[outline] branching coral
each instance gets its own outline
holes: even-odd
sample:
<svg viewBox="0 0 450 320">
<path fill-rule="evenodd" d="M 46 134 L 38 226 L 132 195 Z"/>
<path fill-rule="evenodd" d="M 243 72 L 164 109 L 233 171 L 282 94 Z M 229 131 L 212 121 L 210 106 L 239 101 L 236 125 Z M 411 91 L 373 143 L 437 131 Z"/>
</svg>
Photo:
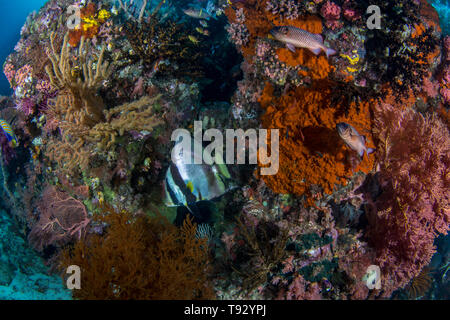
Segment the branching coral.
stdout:
<svg viewBox="0 0 450 320">
<path fill-rule="evenodd" d="M 146 96 L 136 101 L 118 106 L 109 110 L 104 111 L 104 121 L 98 123 L 91 128 L 87 126 L 79 125 L 75 122 L 67 121 L 61 109 L 50 106 L 47 114 L 58 119 L 58 124 L 61 134 L 61 138 L 50 136 L 47 141 L 46 146 L 46 154 L 50 160 L 58 163 L 60 168 L 68 172 L 75 171 L 79 168 L 84 171 L 89 167 L 92 151 L 96 146 L 98 150 L 105 151 L 111 151 L 116 143 L 117 137 L 122 136 L 127 132 L 143 132 L 147 134 L 151 133 L 155 128 L 163 123 L 156 110 L 158 105 L 162 103 L 162 97 L 160 95 L 152 97 Z M 68 105 L 73 97 L 70 93 L 66 94 L 60 93 L 56 100 L 56 104 L 61 106 Z M 63 102 L 69 99 L 68 103 Z M 95 147 L 92 143 L 96 143 Z"/>
<path fill-rule="evenodd" d="M 102 84 L 111 74 L 111 69 L 108 62 L 103 62 L 105 47 L 103 46 L 100 53 L 94 71 L 92 59 L 88 61 L 87 55 L 89 50 L 83 36 L 78 51 L 77 64 L 72 60 L 67 42 L 68 42 L 68 34 L 65 35 L 61 49 L 60 54 L 57 53 L 54 43 L 56 35 L 52 32 L 51 39 L 51 51 L 48 55 L 53 67 L 47 66 L 46 71 L 50 79 L 51 85 L 59 90 L 67 89 L 73 96 L 71 104 L 64 106 L 58 105 L 56 106 L 68 108 L 63 111 L 67 116 L 66 121 L 75 122 L 79 124 L 91 126 L 104 119 L 103 110 L 104 107 L 102 99 L 97 94 L 97 90 Z M 78 72 L 82 72 L 82 77 Z"/>
<path fill-rule="evenodd" d="M 159 95 L 154 97 L 145 96 L 138 100 L 133 102 L 124 104 L 106 111 L 105 112 L 106 121 L 98 124 L 90 130 L 89 129 L 87 140 L 98 142 L 101 149 L 109 149 L 115 142 L 117 136 L 122 136 L 125 132 L 134 131 L 145 131 L 150 134 L 153 130 L 153 129 L 164 122 L 156 115 L 155 110 L 156 105 L 160 102 L 161 96 Z"/>
<path fill-rule="evenodd" d="M 282 230 L 277 226 L 266 220 L 262 219 L 257 222 L 241 218 L 237 220 L 239 231 L 239 236 L 244 245 L 237 249 L 238 258 L 247 262 L 241 268 L 245 270 L 251 270 L 251 272 L 245 271 L 238 271 L 244 278 L 243 287 L 249 292 L 264 284 L 273 270 L 287 257 L 286 246 L 288 238 L 288 230 Z"/>
<path fill-rule="evenodd" d="M 29 241 L 37 250 L 41 251 L 46 247 L 50 245 L 57 245 L 61 246 L 67 243 L 83 236 L 90 221 L 87 211 L 82 202 L 70 196 L 64 192 L 58 190 L 52 186 L 48 186 L 43 193 L 42 199 L 38 206 L 39 218 L 38 222 L 34 225 L 29 235 Z"/>
<path fill-rule="evenodd" d="M 242 8 L 236 11 L 236 18 L 235 22 L 232 23 L 226 28 L 229 35 L 232 41 L 238 46 L 243 46 L 247 44 L 249 36 L 248 31 L 245 25 L 245 17 L 243 9 Z"/>
<path fill-rule="evenodd" d="M 131 60 L 142 61 L 146 70 L 154 72 L 159 75 L 167 73 L 172 75 L 189 76 L 197 76 L 201 74 L 201 65 L 199 62 L 202 56 L 201 47 L 201 43 L 195 44 L 189 39 L 189 34 L 184 30 L 183 26 L 172 21 L 161 22 L 156 18 L 140 23 L 133 20 L 127 21 L 124 30 L 133 50 Z"/>
<path fill-rule="evenodd" d="M 90 157 L 91 153 L 89 149 L 84 146 L 84 140 L 80 138 L 76 138 L 73 142 L 68 136 L 64 136 L 61 140 L 55 137 L 50 137 L 46 144 L 46 154 L 48 158 L 52 161 L 56 162 L 61 170 L 67 173 L 74 172 L 78 171 L 78 169 L 85 170 L 89 167 L 90 161 Z"/>
<path fill-rule="evenodd" d="M 399 111 L 387 104 L 379 104 L 375 114 L 377 133 L 379 139 L 380 181 L 383 192 L 376 202 L 376 210 L 368 214 L 370 225 L 369 236 L 377 251 L 377 264 L 382 268 L 384 296 L 389 296 L 396 289 L 404 286 L 428 264 L 435 250 L 432 242 L 439 233 L 447 233 L 450 221 L 450 193 L 449 189 L 450 137 L 447 127 L 437 117 L 423 116 L 410 109 Z"/>
<path fill-rule="evenodd" d="M 284 19 L 286 19 L 293 20 L 298 18 L 300 13 L 300 9 L 299 7 L 300 5 L 296 3 L 298 1 L 288 0 L 268 0 L 266 6 L 266 11 L 270 11 L 273 15 L 280 16 Z"/>
<path fill-rule="evenodd" d="M 96 220 L 107 224 L 106 233 L 102 235 L 92 234 L 85 239 L 77 243 L 73 249 L 67 248 L 62 256 L 61 263 L 63 270 L 70 265 L 79 265 L 82 271 L 82 289 L 74 291 L 74 298 L 81 299 L 204 299 L 214 297 L 208 281 L 208 255 L 206 239 L 197 239 L 196 234 L 197 228 L 188 217 L 180 230 L 162 217 L 135 216 L 127 211 L 117 212 L 110 208 L 106 208 L 103 215 L 97 216 Z"/>
</svg>

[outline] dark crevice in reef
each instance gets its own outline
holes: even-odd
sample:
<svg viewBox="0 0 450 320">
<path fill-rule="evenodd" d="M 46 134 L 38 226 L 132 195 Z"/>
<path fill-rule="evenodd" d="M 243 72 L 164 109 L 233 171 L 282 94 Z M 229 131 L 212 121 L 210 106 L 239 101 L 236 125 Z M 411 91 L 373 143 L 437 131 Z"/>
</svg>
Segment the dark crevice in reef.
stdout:
<svg viewBox="0 0 450 320">
<path fill-rule="evenodd" d="M 234 45 L 228 41 L 228 36 L 225 27 L 227 20 L 223 17 L 217 21 L 210 21 L 210 37 L 204 57 L 202 61 L 204 74 L 206 80 L 200 82 L 201 88 L 201 102 L 204 103 L 216 101 L 222 101 L 229 102 L 237 87 L 237 82 L 241 80 L 243 76 L 240 67 L 243 59 Z"/>
</svg>

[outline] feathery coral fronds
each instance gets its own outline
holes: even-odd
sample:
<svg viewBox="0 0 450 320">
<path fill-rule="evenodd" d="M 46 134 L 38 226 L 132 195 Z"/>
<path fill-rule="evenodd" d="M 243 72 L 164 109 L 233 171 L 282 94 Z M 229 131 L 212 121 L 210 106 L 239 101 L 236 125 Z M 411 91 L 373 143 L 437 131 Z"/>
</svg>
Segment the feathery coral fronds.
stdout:
<svg viewBox="0 0 450 320">
<path fill-rule="evenodd" d="M 66 193 L 58 190 L 54 186 L 50 186 L 45 189 L 40 203 L 37 210 L 40 212 L 39 221 L 33 227 L 29 235 L 29 241 L 37 250 L 41 251 L 46 247 L 50 245 L 63 245 L 77 238 L 80 239 L 83 235 L 90 220 L 86 209 L 82 202 L 72 197 Z"/>
<path fill-rule="evenodd" d="M 162 124 L 164 122 L 156 116 L 154 108 L 161 100 L 161 95 L 153 97 L 145 96 L 138 100 L 130 103 L 126 103 L 106 111 L 105 114 L 106 122 L 102 122 L 98 124 L 89 131 L 87 139 L 97 142 L 100 149 L 110 148 L 116 140 L 116 136 L 121 136 L 126 132 L 134 130 L 152 132 L 155 127 Z"/>
<path fill-rule="evenodd" d="M 73 96 L 74 103 L 70 104 L 66 113 L 73 114 L 79 123 L 91 126 L 104 119 L 103 110 L 104 106 L 101 98 L 95 94 L 97 90 L 105 79 L 109 77 L 111 73 L 111 69 L 108 62 L 103 62 L 104 56 L 105 46 L 102 46 L 94 72 L 93 61 L 86 58 L 89 51 L 88 45 L 85 41 L 84 37 L 81 38 L 81 42 L 78 51 L 78 65 L 71 60 L 68 42 L 69 35 L 66 32 L 59 56 L 56 50 L 54 42 L 56 37 L 53 32 L 50 38 L 51 46 L 51 51 L 48 55 L 53 67 L 47 66 L 46 71 L 50 79 L 51 85 L 59 90 L 68 89 Z M 82 77 L 76 72 L 77 68 L 82 71 Z"/>
<path fill-rule="evenodd" d="M 384 277 L 384 295 L 389 296 L 395 289 L 403 287 L 429 263 L 435 250 L 433 243 L 436 236 L 441 233 L 447 234 L 450 222 L 450 178 L 449 174 L 450 156 L 450 135 L 446 126 L 436 117 L 424 116 L 410 109 L 400 111 L 388 104 L 380 104 L 375 111 L 377 134 L 380 140 L 378 146 L 378 155 L 381 161 L 380 178 L 382 193 L 375 203 L 378 212 L 369 214 L 370 228 L 369 232 L 370 238 L 377 251 L 377 263 L 381 266 Z"/>
<path fill-rule="evenodd" d="M 94 218 L 108 225 L 106 233 L 102 235 L 92 234 L 85 239 L 77 243 L 73 249 L 67 248 L 63 253 L 61 263 L 63 270 L 68 266 L 74 264 L 81 267 L 82 272 L 81 289 L 74 291 L 74 297 L 78 299 L 202 299 L 214 297 L 208 283 L 208 256 L 206 239 L 196 239 L 196 225 L 188 218 L 180 229 L 170 223 L 162 217 L 151 217 L 143 215 L 135 216 L 131 213 L 126 211 L 118 212 L 106 206 L 104 215 Z"/>
</svg>

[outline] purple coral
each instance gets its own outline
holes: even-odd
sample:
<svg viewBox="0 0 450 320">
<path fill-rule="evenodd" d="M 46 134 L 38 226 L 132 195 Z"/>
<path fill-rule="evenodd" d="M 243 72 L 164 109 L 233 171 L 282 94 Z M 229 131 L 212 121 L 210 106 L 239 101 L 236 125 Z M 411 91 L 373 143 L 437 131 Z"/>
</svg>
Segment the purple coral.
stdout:
<svg viewBox="0 0 450 320">
<path fill-rule="evenodd" d="M 450 102 L 450 36 L 446 36 L 444 40 L 445 58 L 442 75 L 440 93 L 442 96 L 445 103 L 449 104 Z"/>
<path fill-rule="evenodd" d="M 244 11 L 242 8 L 236 11 L 236 18 L 234 22 L 229 25 L 226 29 L 233 43 L 234 43 L 238 46 L 243 46 L 247 44 L 249 40 L 249 33 L 247 28 L 245 25 L 245 16 Z"/>
<path fill-rule="evenodd" d="M 361 14 L 354 8 L 349 0 L 346 0 L 342 6 L 343 14 L 343 15 L 347 20 L 352 22 L 357 20 L 361 18 Z"/>
<path fill-rule="evenodd" d="M 450 218 L 449 206 L 450 194 L 448 187 L 448 167 L 450 163 L 450 136 L 447 126 L 436 117 L 425 117 L 411 109 L 400 110 L 388 104 L 382 104 L 375 109 L 375 124 L 378 129 L 380 142 L 377 151 L 381 160 L 379 180 L 383 192 L 375 201 L 376 210 L 370 211 L 368 215 L 369 225 L 369 236 L 377 252 L 377 263 L 383 271 L 383 295 L 390 296 L 393 291 L 404 286 L 414 277 L 418 275 L 424 266 L 428 265 L 435 251 L 434 240 L 439 233 L 446 234 L 449 228 Z"/>
<path fill-rule="evenodd" d="M 42 199 L 38 208 L 40 214 L 39 220 L 33 227 L 28 238 L 33 247 L 40 251 L 50 245 L 63 245 L 77 238 L 80 239 L 85 232 L 90 221 L 87 210 L 81 201 L 70 196 L 66 193 L 58 190 L 53 186 L 49 186 L 44 191 Z"/>
<path fill-rule="evenodd" d="M 21 111 L 27 116 L 34 114 L 36 103 L 33 98 L 25 98 L 21 100 L 20 101 L 17 106 L 17 109 Z"/>
</svg>

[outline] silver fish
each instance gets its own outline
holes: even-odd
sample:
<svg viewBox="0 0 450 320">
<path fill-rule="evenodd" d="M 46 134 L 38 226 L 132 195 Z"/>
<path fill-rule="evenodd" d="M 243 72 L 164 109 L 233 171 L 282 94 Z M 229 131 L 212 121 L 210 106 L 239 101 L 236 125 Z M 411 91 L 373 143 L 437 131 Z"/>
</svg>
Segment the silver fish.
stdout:
<svg viewBox="0 0 450 320">
<path fill-rule="evenodd" d="M 369 155 L 375 151 L 375 149 L 369 148 L 366 147 L 366 140 L 365 136 L 359 134 L 354 127 L 346 123 L 340 122 L 342 123 L 338 123 L 336 127 L 339 134 L 348 147 L 357 152 L 362 159 L 365 151 Z"/>
<path fill-rule="evenodd" d="M 302 29 L 296 27 L 290 26 L 281 26 L 277 27 L 274 27 L 270 32 L 273 37 L 277 40 L 285 43 L 288 49 L 295 53 L 295 48 L 307 48 L 316 55 L 320 54 L 322 50 L 326 53 L 327 57 L 336 54 L 336 51 L 332 49 L 325 46 L 323 42 L 323 37 L 319 34 L 314 34 Z"/>
<path fill-rule="evenodd" d="M 183 160 L 183 155 L 180 151 L 180 154 L 173 155 L 172 162 L 167 172 L 164 185 L 165 189 L 165 204 L 170 207 L 179 206 L 187 206 L 201 200 L 212 200 L 221 196 L 234 187 L 231 177 L 226 165 L 222 164 L 217 164 L 209 165 L 204 163 L 200 164 L 195 164 L 195 152 L 189 152 L 190 163 L 186 164 Z M 195 144 L 201 144 L 192 138 L 192 144 L 195 151 Z M 216 162 L 224 163 L 223 160 L 218 162 L 216 158 Z"/>
<path fill-rule="evenodd" d="M 206 10 L 202 9 L 192 8 L 187 8 L 189 9 L 184 9 L 183 12 L 187 15 L 193 18 L 200 19 L 205 19 L 207 20 L 211 18 L 212 17 Z"/>
</svg>

